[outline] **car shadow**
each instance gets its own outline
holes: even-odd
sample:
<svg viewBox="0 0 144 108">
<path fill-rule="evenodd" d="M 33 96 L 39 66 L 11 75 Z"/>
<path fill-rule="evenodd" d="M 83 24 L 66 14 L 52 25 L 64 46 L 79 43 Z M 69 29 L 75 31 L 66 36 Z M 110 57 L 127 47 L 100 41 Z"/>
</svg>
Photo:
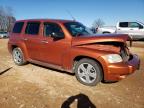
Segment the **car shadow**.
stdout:
<svg viewBox="0 0 144 108">
<path fill-rule="evenodd" d="M 119 82 L 120 81 L 102 81 L 103 84 L 111 84 Z"/>
<path fill-rule="evenodd" d="M 50 70 L 55 71 L 59 73 L 68 74 L 66 75 L 74 76 L 76 74 L 68 72 L 56 69 L 55 69 L 48 67 L 36 64 L 32 63 L 30 63 L 30 64 L 40 67 L 45 68 Z"/>
<path fill-rule="evenodd" d="M 6 69 L 5 70 L 0 72 L 0 75 L 2 75 L 11 69 L 13 68 L 11 67 L 10 67 Z"/>
<path fill-rule="evenodd" d="M 96 108 L 96 106 L 90 101 L 89 97 L 84 94 L 80 93 L 80 94 L 73 96 L 69 97 L 66 101 L 65 100 L 61 106 L 61 108 L 70 108 L 70 105 L 76 101 L 77 99 L 77 108 Z"/>
</svg>

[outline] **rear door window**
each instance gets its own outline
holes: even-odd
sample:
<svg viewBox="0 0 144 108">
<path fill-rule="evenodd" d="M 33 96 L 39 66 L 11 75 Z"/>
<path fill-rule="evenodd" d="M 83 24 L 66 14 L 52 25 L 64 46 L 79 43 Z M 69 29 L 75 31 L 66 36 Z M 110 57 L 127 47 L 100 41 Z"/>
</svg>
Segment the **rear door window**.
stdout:
<svg viewBox="0 0 144 108">
<path fill-rule="evenodd" d="M 25 22 L 19 22 L 15 23 L 15 24 L 12 32 L 15 33 L 21 33 L 24 23 Z"/>
<path fill-rule="evenodd" d="M 38 35 L 39 34 L 40 22 L 28 22 L 26 27 L 25 34 L 36 35 Z"/>
<path fill-rule="evenodd" d="M 120 22 L 119 25 L 121 27 L 128 27 L 128 22 Z"/>
</svg>

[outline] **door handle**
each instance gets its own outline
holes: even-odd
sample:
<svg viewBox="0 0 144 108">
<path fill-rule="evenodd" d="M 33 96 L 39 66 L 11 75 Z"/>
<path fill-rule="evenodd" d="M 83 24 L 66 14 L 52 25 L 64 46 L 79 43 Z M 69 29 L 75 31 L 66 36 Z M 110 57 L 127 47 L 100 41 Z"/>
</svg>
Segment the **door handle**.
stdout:
<svg viewBox="0 0 144 108">
<path fill-rule="evenodd" d="M 48 41 L 44 40 L 42 40 L 41 43 L 48 43 Z"/>
<path fill-rule="evenodd" d="M 27 38 L 23 38 L 24 42 L 25 41 L 29 40 Z"/>
</svg>

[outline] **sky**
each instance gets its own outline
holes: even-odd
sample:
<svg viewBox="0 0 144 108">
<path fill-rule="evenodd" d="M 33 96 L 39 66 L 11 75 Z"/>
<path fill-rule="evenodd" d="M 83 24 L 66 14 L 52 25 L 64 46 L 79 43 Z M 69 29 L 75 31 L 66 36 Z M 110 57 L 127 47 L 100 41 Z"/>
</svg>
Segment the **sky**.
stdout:
<svg viewBox="0 0 144 108">
<path fill-rule="evenodd" d="M 72 19 L 71 15 L 78 21 L 91 28 L 93 21 L 99 18 L 102 19 L 105 23 L 105 25 L 114 26 L 119 21 L 134 21 L 138 20 L 139 21 L 144 22 L 144 0 L 0 0 L 0 6 L 7 7 L 11 7 L 13 10 L 13 14 L 16 18 L 16 20 L 28 19 L 37 18 L 43 18 L 66 19 Z"/>
</svg>

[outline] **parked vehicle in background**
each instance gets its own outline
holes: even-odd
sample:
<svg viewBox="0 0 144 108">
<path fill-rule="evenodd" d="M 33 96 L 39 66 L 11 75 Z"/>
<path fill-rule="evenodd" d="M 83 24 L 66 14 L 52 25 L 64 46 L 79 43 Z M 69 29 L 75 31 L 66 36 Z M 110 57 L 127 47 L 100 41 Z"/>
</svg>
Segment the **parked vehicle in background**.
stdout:
<svg viewBox="0 0 144 108">
<path fill-rule="evenodd" d="M 134 40 L 144 40 L 144 24 L 140 22 L 136 21 L 137 22 L 118 22 L 116 26 L 114 27 L 104 27 L 98 28 L 97 33 L 104 33 L 102 34 L 107 33 L 112 33 L 123 34 L 127 34 Z"/>
<path fill-rule="evenodd" d="M 140 61 L 138 56 L 129 52 L 126 42 L 128 38 L 128 35 L 109 34 L 107 35 L 94 35 L 90 30 L 80 23 L 75 21 L 67 20 L 63 20 L 41 19 L 32 19 L 30 20 L 25 20 L 17 21 L 14 26 L 13 30 L 10 34 L 8 45 L 9 50 L 13 57 L 15 64 L 20 65 L 24 65 L 27 61 L 35 63 L 41 65 L 61 70 L 70 72 L 75 73 L 77 80 L 86 85 L 92 86 L 102 81 L 117 81 L 124 78 L 129 74 L 133 73 L 137 69 L 139 68 Z"/>
<path fill-rule="evenodd" d="M 0 31 L 0 38 L 8 38 L 8 33 L 6 32 Z"/>
</svg>

